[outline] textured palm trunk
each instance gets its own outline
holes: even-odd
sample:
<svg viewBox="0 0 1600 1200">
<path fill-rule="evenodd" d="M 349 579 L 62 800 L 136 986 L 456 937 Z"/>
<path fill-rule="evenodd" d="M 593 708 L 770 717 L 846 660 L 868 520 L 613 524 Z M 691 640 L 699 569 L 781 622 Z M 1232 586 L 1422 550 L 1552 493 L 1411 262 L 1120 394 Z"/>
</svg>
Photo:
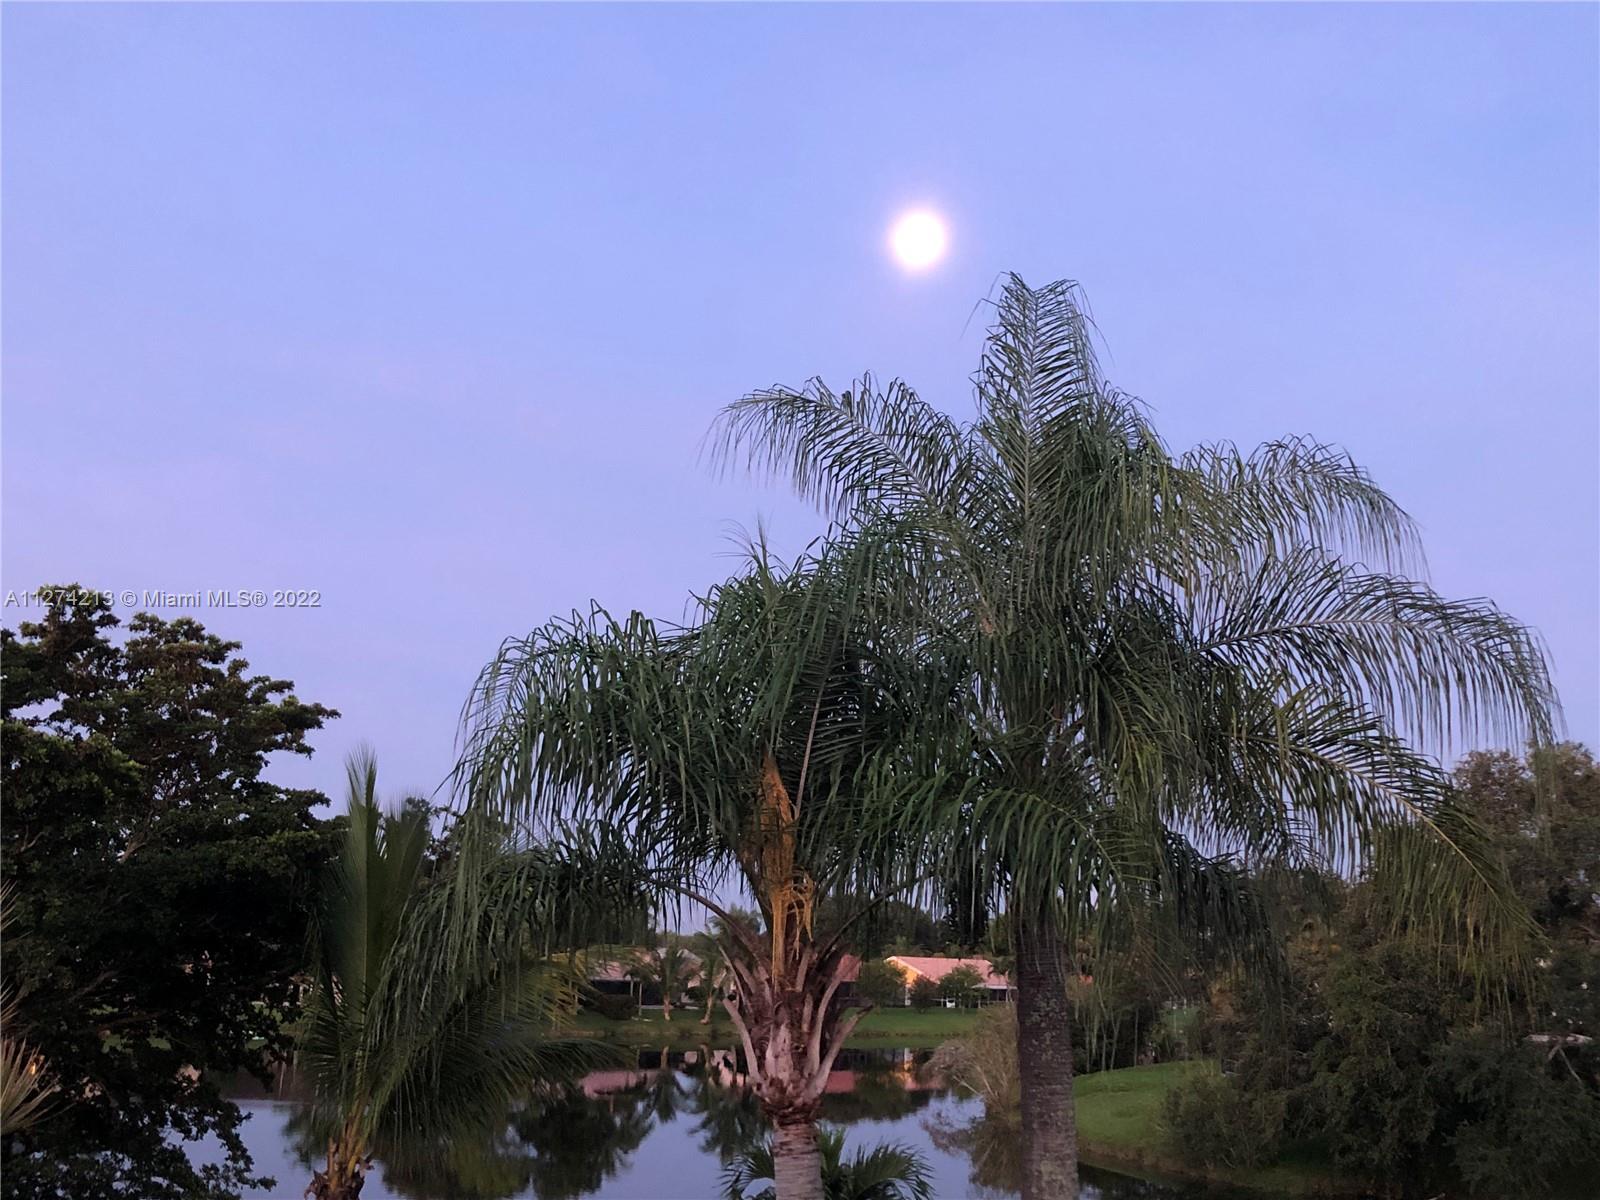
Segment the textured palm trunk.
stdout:
<svg viewBox="0 0 1600 1200">
<path fill-rule="evenodd" d="M 741 855 L 741 864 L 769 922 L 766 941 L 730 922 L 727 966 L 733 987 L 722 1002 L 741 1040 L 749 1083 L 772 1127 L 777 1200 L 823 1200 L 824 1195 L 815 1125 L 825 1086 L 839 1052 L 867 1008 L 846 1006 L 839 994 L 846 980 L 846 954 L 836 938 L 821 946 L 813 940 L 811 914 L 814 881 L 795 864 L 795 809 L 772 756 L 767 756 L 760 783 L 758 835 Z"/>
<path fill-rule="evenodd" d="M 777 1196 L 782 1200 L 824 1200 L 820 1152 L 817 1137 L 814 1114 L 797 1114 L 775 1120 L 773 1147 L 774 1172 Z"/>
<path fill-rule="evenodd" d="M 705 1025 L 711 1024 L 713 1017 L 714 1006 L 716 1002 L 718 988 L 708 981 L 706 999 L 704 1009 L 700 1024 Z"/>
<path fill-rule="evenodd" d="M 822 1200 L 822 1162 L 816 1142 L 816 1119 L 822 1107 L 822 1096 L 839 1051 L 866 1010 L 845 1011 L 837 996 L 843 981 L 843 955 L 830 955 L 830 963 L 816 963 L 814 947 L 806 946 L 790 970 L 774 978 L 769 963 L 760 960 L 733 968 L 739 979 L 738 996 L 722 1000 L 745 1049 L 747 1079 L 773 1129 L 773 1159 L 779 1200 Z"/>
<path fill-rule="evenodd" d="M 1018 1055 L 1021 1097 L 1022 1200 L 1076 1200 L 1078 1193 L 1070 1011 L 1065 982 L 1064 959 L 1060 942 L 1048 923 L 1017 921 Z"/>
<path fill-rule="evenodd" d="M 304 1194 L 304 1200 L 359 1200 L 364 1184 L 364 1179 L 370 1161 L 343 1139 L 330 1139 L 324 1171 L 314 1171 L 311 1182 Z"/>
<path fill-rule="evenodd" d="M 821 1165 L 814 1127 L 829 1074 L 843 1045 L 867 1009 L 846 1007 L 837 996 L 845 976 L 843 953 L 834 951 L 819 961 L 816 947 L 797 937 L 779 964 L 777 974 L 766 955 L 748 955 L 731 967 L 737 982 L 735 993 L 722 1001 L 742 1041 L 747 1079 L 774 1131 L 777 1200 L 823 1200 Z"/>
</svg>

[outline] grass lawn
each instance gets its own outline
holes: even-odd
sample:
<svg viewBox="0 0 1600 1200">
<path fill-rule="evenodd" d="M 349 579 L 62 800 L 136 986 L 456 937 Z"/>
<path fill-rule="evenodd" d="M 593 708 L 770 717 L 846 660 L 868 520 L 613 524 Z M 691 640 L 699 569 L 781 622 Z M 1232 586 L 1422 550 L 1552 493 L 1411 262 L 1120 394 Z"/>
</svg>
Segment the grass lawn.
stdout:
<svg viewBox="0 0 1600 1200">
<path fill-rule="evenodd" d="M 588 1010 L 579 1013 L 574 1021 L 574 1031 L 618 1045 L 646 1047 L 694 1047 L 709 1041 L 728 1046 L 737 1041 L 737 1033 L 724 1014 L 719 1012 L 708 1026 L 700 1023 L 704 1010 L 675 1008 L 671 1022 L 664 1021 L 659 1011 L 646 1011 L 630 1021 L 614 1021 Z M 976 1017 L 976 1009 L 879 1009 L 867 1015 L 853 1033 L 847 1045 L 864 1048 L 932 1048 L 970 1028 Z"/>
<path fill-rule="evenodd" d="M 1075 1081 L 1077 1125 L 1081 1155 L 1090 1164 L 1141 1169 L 1160 1174 L 1194 1178 L 1199 1174 L 1217 1181 L 1283 1196 L 1336 1195 L 1359 1194 L 1363 1189 L 1358 1181 L 1340 1177 L 1328 1163 L 1308 1154 L 1289 1154 L 1278 1164 L 1255 1170 L 1199 1172 L 1178 1160 L 1168 1145 L 1161 1124 L 1161 1109 L 1166 1092 L 1190 1071 L 1205 1068 L 1201 1063 L 1168 1063 L 1083 1075 Z"/>
<path fill-rule="evenodd" d="M 869 1013 L 855 1029 L 848 1045 L 872 1044 L 897 1047 L 932 1048 L 971 1029 L 980 1010 L 935 1008 L 924 1010 L 909 1008 L 882 1008 Z"/>
</svg>

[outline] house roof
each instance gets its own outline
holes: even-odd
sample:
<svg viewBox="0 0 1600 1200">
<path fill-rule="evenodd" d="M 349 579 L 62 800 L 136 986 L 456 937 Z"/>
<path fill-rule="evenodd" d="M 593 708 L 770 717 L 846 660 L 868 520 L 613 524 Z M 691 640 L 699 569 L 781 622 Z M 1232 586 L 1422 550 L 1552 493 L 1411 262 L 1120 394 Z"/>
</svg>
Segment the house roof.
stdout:
<svg viewBox="0 0 1600 1200">
<path fill-rule="evenodd" d="M 635 972 L 641 960 L 648 958 L 655 951 L 642 947 L 607 948 L 604 952 L 592 951 L 587 961 L 586 976 L 592 982 L 619 982 L 636 978 Z M 682 982 L 691 984 L 699 978 L 701 962 L 698 956 L 685 950 Z"/>
<path fill-rule="evenodd" d="M 591 963 L 587 969 L 587 977 L 594 982 L 620 982 L 630 978 L 629 972 L 632 968 L 631 962 L 609 960 Z"/>
<path fill-rule="evenodd" d="M 632 974 L 639 959 L 651 953 L 643 948 L 612 950 L 604 957 L 590 957 L 586 971 L 587 978 L 592 982 L 620 982 L 636 977 Z M 853 982 L 858 978 L 862 960 L 858 955 L 847 953 L 841 957 L 841 978 L 843 982 Z M 700 973 L 700 958 L 686 951 L 685 983 L 698 980 Z"/>
<path fill-rule="evenodd" d="M 924 956 L 926 957 L 893 955 L 885 959 L 915 976 L 925 977 L 936 983 L 958 967 L 966 967 L 976 971 L 982 980 L 981 986 L 994 989 L 1010 988 L 1008 976 L 996 973 L 990 960 L 976 957 L 962 958 Z"/>
</svg>

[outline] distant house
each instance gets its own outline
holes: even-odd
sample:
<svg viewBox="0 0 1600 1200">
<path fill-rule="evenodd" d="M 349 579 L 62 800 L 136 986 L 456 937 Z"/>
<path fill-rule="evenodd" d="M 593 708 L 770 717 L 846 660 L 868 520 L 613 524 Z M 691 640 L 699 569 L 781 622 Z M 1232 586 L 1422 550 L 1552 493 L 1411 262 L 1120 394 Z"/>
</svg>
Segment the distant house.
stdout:
<svg viewBox="0 0 1600 1200">
<path fill-rule="evenodd" d="M 587 982 L 594 993 L 600 995 L 631 995 L 636 997 L 641 1008 L 661 1007 L 662 1001 L 661 988 L 642 979 L 639 964 L 649 959 L 653 952 L 643 947 L 607 947 L 589 952 L 586 972 Z M 679 981 L 679 987 L 684 990 L 698 986 L 700 974 L 700 959 L 691 953 L 687 953 L 685 970 Z M 680 1000 L 679 989 L 674 988 L 674 1007 Z"/>
<path fill-rule="evenodd" d="M 996 973 L 989 959 L 976 957 L 962 958 L 935 956 L 915 956 L 893 955 L 884 960 L 899 971 L 904 981 L 903 1000 L 908 1001 L 911 989 L 919 979 L 927 979 L 936 984 L 952 971 L 960 967 L 966 967 L 976 972 L 982 982 L 974 988 L 976 1003 L 984 1004 L 1009 1001 L 1014 995 L 1014 989 L 1007 975 Z"/>
<path fill-rule="evenodd" d="M 841 1001 L 853 1001 L 856 995 L 856 987 L 862 962 L 861 958 L 855 954 L 847 953 L 842 956 L 840 964 L 840 985 L 836 994 Z"/>
<path fill-rule="evenodd" d="M 628 959 L 608 959 L 591 961 L 587 968 L 587 980 L 594 993 L 605 995 L 636 995 L 639 990 L 639 981 L 628 973 L 632 968 L 632 957 Z"/>
</svg>

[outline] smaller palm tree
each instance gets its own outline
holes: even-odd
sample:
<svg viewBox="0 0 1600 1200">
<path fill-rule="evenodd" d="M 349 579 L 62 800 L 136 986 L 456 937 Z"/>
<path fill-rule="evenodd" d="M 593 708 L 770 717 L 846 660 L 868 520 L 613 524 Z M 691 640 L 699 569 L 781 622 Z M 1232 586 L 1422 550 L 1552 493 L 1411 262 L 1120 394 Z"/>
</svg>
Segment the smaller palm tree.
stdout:
<svg viewBox="0 0 1600 1200">
<path fill-rule="evenodd" d="M 674 995 L 681 993 L 697 970 L 694 958 L 682 944 L 670 939 L 664 945 L 638 955 L 628 973 L 635 978 L 645 987 L 651 987 L 660 991 L 664 1021 L 670 1022 Z"/>
<path fill-rule="evenodd" d="M 844 1129 L 825 1125 L 818 1130 L 824 1200 L 932 1200 L 932 1181 L 923 1157 L 903 1145 L 888 1143 L 869 1150 L 858 1149 L 850 1160 L 844 1160 Z M 749 1189 L 765 1183 L 776 1184 L 778 1168 L 772 1143 L 768 1140 L 742 1156 L 724 1171 L 723 1186 L 727 1200 L 776 1200 L 778 1193 L 774 1185 L 753 1192 Z"/>
<path fill-rule="evenodd" d="M 700 1024 L 709 1026 L 712 1022 L 718 997 L 728 982 L 729 968 L 723 943 L 712 932 L 697 934 L 693 939 L 694 952 L 699 959 L 699 983 L 704 991 L 704 1007 Z"/>
<path fill-rule="evenodd" d="M 327 1155 L 304 1195 L 310 1200 L 357 1200 L 375 1153 L 382 1149 L 446 1144 L 453 1134 L 484 1130 L 528 1089 L 613 1060 L 603 1049 L 585 1043 L 553 1041 L 545 1035 L 570 1003 L 571 984 L 553 966 L 527 958 L 521 945 L 487 937 L 451 937 L 444 916 L 449 909 L 429 902 L 449 894 L 449 887 L 428 885 L 426 851 L 430 836 L 426 806 L 408 805 L 398 813 L 384 814 L 376 797 L 376 763 L 368 752 L 349 760 L 348 827 L 342 852 L 326 878 L 314 922 L 311 985 L 300 1035 L 298 1062 L 314 1093 L 308 1122 Z M 460 953 L 463 941 L 478 952 Z"/>
</svg>

